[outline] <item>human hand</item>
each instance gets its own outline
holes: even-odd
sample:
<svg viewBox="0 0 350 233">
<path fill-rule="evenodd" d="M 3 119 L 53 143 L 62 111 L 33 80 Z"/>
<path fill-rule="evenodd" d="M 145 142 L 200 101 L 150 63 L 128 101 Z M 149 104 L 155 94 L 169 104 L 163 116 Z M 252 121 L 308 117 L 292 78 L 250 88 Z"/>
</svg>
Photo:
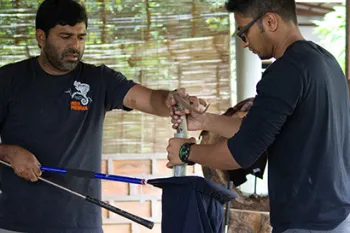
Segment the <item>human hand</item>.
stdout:
<svg viewBox="0 0 350 233">
<path fill-rule="evenodd" d="M 4 159 L 9 163 L 10 163 L 15 173 L 19 176 L 29 181 L 35 182 L 38 181 L 38 177 L 40 177 L 42 173 L 40 169 L 40 164 L 36 157 L 30 152 L 29 151 L 18 146 L 9 145 L 6 149 L 7 153 L 7 155 Z"/>
<path fill-rule="evenodd" d="M 181 146 L 185 143 L 196 143 L 195 137 L 194 139 L 193 137 L 189 139 L 179 138 L 173 138 L 169 139 L 169 143 L 167 147 L 168 157 L 167 157 L 169 161 L 166 165 L 168 168 L 173 168 L 173 166 L 178 165 L 182 165 L 186 164 L 182 162 L 179 155 L 180 149 Z"/>
<path fill-rule="evenodd" d="M 170 111 L 172 126 L 176 130 L 182 122 L 182 116 L 186 116 L 187 122 L 187 129 L 192 131 L 197 130 L 202 130 L 203 128 L 204 122 L 206 115 L 205 113 L 209 106 L 203 99 L 198 98 L 195 96 L 190 96 L 185 93 L 184 89 L 180 89 L 172 93 L 173 99 L 172 103 L 172 107 Z M 201 108 L 202 106 L 206 107 L 203 111 Z"/>
<path fill-rule="evenodd" d="M 174 111 L 174 108 L 176 108 L 177 104 L 178 97 L 174 96 L 176 95 L 180 96 L 183 100 L 184 99 L 188 98 L 188 93 L 187 95 L 186 90 L 185 88 L 181 88 L 173 91 L 170 91 L 166 100 L 166 105 L 169 109 L 171 115 Z"/>
</svg>

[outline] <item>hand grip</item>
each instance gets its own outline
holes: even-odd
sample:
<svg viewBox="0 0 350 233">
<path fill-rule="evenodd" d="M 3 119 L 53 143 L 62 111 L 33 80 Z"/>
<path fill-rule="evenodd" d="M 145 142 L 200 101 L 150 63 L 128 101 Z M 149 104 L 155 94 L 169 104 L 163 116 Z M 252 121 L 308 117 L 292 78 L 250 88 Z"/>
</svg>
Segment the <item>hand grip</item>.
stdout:
<svg viewBox="0 0 350 233">
<path fill-rule="evenodd" d="M 88 196 L 86 196 L 86 200 L 92 203 L 111 211 L 128 219 L 146 227 L 150 229 L 152 229 L 154 225 L 154 223 L 148 220 L 144 219 L 140 217 L 127 212 L 116 207 L 108 204 L 109 203 L 104 202 L 92 197 Z"/>
</svg>

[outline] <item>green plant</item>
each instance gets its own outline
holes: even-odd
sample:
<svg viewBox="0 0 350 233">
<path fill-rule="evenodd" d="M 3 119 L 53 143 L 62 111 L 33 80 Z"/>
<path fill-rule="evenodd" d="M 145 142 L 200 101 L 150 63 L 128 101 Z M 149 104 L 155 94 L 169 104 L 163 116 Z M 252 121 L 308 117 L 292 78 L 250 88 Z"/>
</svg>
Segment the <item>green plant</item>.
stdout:
<svg viewBox="0 0 350 233">
<path fill-rule="evenodd" d="M 334 11 L 327 13 L 322 21 L 313 21 L 317 26 L 315 30 L 316 33 L 323 37 L 321 44 L 329 51 L 333 54 L 338 61 L 344 72 L 345 70 L 345 56 L 346 50 L 345 52 L 346 34 L 346 9 L 344 5 L 334 7 Z"/>
</svg>

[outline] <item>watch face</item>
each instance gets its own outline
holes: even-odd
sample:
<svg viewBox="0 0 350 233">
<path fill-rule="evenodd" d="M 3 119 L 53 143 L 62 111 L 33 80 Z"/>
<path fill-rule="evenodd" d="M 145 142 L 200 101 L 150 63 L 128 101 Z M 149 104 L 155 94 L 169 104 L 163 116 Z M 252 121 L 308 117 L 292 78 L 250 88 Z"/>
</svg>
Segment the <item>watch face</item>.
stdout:
<svg viewBox="0 0 350 233">
<path fill-rule="evenodd" d="M 190 146 L 195 143 L 186 143 L 184 144 L 180 147 L 180 148 L 179 154 L 180 160 L 188 165 L 194 165 L 195 163 L 188 160 L 189 155 L 190 151 Z"/>
<path fill-rule="evenodd" d="M 181 161 L 187 163 L 187 161 L 189 153 L 190 147 L 189 149 L 189 145 L 190 144 L 186 143 L 180 147 L 180 153 L 179 151 Z"/>
<path fill-rule="evenodd" d="M 186 151 L 186 149 L 184 145 L 180 147 L 180 153 L 179 151 L 180 155 L 184 155 L 184 154 Z"/>
</svg>

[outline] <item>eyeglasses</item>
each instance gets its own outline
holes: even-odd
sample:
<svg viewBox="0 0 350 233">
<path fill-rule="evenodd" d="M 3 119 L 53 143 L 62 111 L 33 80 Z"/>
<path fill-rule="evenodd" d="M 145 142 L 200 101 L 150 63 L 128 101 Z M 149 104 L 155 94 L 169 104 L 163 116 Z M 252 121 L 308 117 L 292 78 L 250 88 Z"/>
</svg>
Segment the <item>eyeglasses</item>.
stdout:
<svg viewBox="0 0 350 233">
<path fill-rule="evenodd" d="M 247 43 L 246 35 L 244 35 L 255 22 L 261 18 L 264 14 L 263 14 L 261 15 L 260 15 L 256 17 L 250 22 L 236 33 L 238 37 L 240 37 L 241 40 L 245 43 Z"/>
</svg>

